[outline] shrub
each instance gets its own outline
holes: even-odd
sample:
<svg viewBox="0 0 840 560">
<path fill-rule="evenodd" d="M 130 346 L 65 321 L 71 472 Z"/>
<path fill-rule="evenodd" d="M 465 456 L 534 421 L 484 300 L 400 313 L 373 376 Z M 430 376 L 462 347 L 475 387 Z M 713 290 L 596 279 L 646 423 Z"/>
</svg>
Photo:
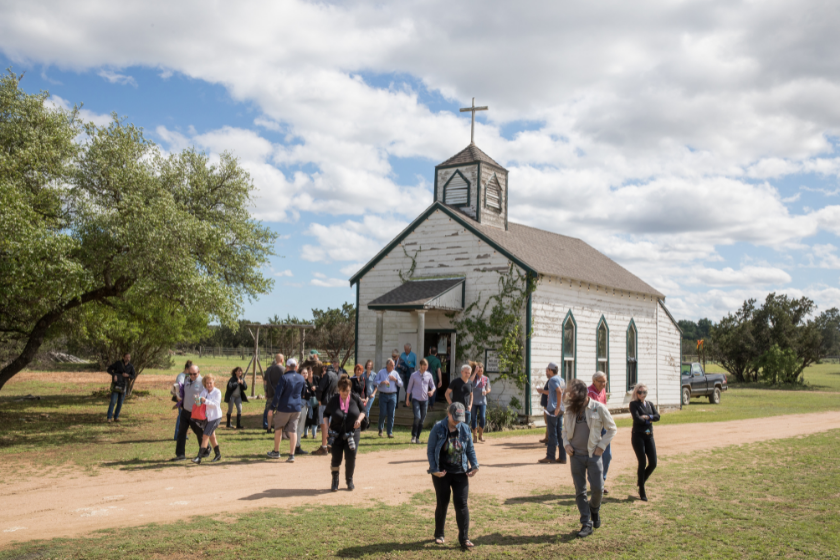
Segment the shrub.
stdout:
<svg viewBox="0 0 840 560">
<path fill-rule="evenodd" d="M 761 356 L 760 360 L 761 372 L 761 376 L 764 381 L 774 385 L 780 384 L 797 383 L 802 382 L 799 375 L 801 363 L 795 351 L 791 349 L 782 349 L 777 344 L 773 344 L 770 349 Z"/>
<path fill-rule="evenodd" d="M 509 407 L 503 407 L 495 403 L 489 403 L 486 417 L 487 421 L 486 430 L 487 432 L 510 430 L 518 423 L 518 415 L 516 411 Z"/>
</svg>

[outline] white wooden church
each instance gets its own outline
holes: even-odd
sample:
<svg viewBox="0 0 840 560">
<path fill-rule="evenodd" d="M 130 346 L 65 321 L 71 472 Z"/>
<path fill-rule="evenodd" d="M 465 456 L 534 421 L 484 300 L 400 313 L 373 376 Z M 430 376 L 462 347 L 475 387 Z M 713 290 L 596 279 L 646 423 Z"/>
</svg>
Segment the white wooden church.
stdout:
<svg viewBox="0 0 840 560">
<path fill-rule="evenodd" d="M 512 384 L 493 386 L 497 402 L 505 406 L 513 395 L 524 405 L 528 420 L 543 421 L 538 392 L 546 382 L 545 370 L 548 362 L 560 363 L 564 379 L 581 378 L 589 384 L 596 369 L 608 374 L 609 409 L 620 410 L 628 408 L 631 387 L 638 381 L 649 385 L 649 398 L 664 409 L 680 407 L 680 330 L 664 304 L 665 296 L 633 274 L 581 240 L 514 223 L 508 220 L 508 171 L 472 143 L 466 149 L 435 167 L 433 203 L 349 280 L 356 288 L 356 360 L 374 359 L 376 369 L 382 368 L 393 350 L 410 343 L 418 358 L 428 355 L 433 345 L 446 360 L 445 381 L 456 375 L 464 358 L 458 356 L 458 337 L 447 314 L 462 310 L 478 298 L 498 293 L 499 271 L 507 271 L 511 264 L 536 279 L 536 288 L 528 299 L 522 325 L 532 325 L 525 342 L 525 365 L 530 377 L 524 393 Z M 495 368 L 494 349 L 486 349 L 486 369 L 492 381 Z"/>
</svg>

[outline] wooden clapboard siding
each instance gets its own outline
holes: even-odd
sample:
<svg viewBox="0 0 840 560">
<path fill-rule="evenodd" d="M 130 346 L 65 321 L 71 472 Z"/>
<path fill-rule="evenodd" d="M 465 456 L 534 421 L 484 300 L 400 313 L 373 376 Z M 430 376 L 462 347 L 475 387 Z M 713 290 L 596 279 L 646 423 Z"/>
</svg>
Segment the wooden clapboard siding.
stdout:
<svg viewBox="0 0 840 560">
<path fill-rule="evenodd" d="M 659 312 L 659 322 L 657 327 L 657 300 L 651 296 L 618 291 L 608 288 L 580 283 L 549 276 L 542 276 L 533 297 L 532 312 L 533 321 L 532 352 L 532 414 L 542 414 L 536 389 L 543 387 L 546 380 L 545 369 L 549 362 L 562 363 L 562 322 L 571 309 L 577 324 L 577 377 L 589 384 L 596 369 L 596 331 L 602 315 L 609 327 L 610 388 L 608 406 L 612 409 L 625 409 L 629 404 L 629 395 L 627 391 L 626 334 L 630 320 L 634 321 L 638 336 L 638 379 L 649 386 L 652 400 L 656 393 L 656 366 L 659 359 L 660 405 L 679 405 L 679 335 L 674 336 L 675 327 L 666 336 L 662 336 L 673 324 L 664 312 Z M 676 353 L 677 370 L 670 366 L 664 369 L 665 362 Z M 660 331 L 658 357 L 656 335 L 658 327 Z"/>
</svg>

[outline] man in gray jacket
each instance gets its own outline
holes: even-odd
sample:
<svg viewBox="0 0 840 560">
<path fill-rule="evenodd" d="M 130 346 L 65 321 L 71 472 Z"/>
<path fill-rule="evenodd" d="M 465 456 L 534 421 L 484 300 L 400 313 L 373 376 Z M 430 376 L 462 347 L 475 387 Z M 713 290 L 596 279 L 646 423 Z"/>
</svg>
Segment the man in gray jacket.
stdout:
<svg viewBox="0 0 840 560">
<path fill-rule="evenodd" d="M 277 353 L 275 357 L 275 363 L 268 367 L 264 373 L 263 379 L 264 383 L 264 392 L 266 401 L 265 406 L 263 420 L 263 427 L 268 433 L 272 433 L 272 429 L 268 421 L 268 414 L 271 403 L 274 397 L 275 387 L 285 373 L 285 369 L 283 365 L 285 359 L 283 353 Z"/>
<path fill-rule="evenodd" d="M 191 428 L 196 435 L 200 447 L 203 435 L 203 429 L 195 423 L 197 422 L 191 420 L 191 414 L 193 405 L 199 405 L 198 398 L 203 388 L 202 378 L 199 372 L 198 366 L 193 365 L 189 367 L 188 374 L 181 389 L 181 399 L 179 403 L 180 413 L 179 433 L 176 443 L 176 457 L 171 461 L 181 461 L 186 460 L 185 450 L 187 430 Z"/>
</svg>

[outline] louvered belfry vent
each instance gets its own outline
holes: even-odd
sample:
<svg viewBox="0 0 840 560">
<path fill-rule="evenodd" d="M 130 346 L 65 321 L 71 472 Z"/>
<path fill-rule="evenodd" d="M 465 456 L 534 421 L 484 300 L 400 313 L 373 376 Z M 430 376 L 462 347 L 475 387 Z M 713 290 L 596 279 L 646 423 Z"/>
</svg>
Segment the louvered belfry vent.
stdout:
<svg viewBox="0 0 840 560">
<path fill-rule="evenodd" d="M 494 176 L 488 184 L 486 191 L 486 207 L 500 212 L 502 208 L 502 190 L 497 178 Z"/>
<path fill-rule="evenodd" d="M 452 206 L 465 206 L 469 205 L 469 189 L 470 185 L 460 172 L 456 172 L 447 183 L 444 188 L 445 192 L 445 204 Z"/>
</svg>

